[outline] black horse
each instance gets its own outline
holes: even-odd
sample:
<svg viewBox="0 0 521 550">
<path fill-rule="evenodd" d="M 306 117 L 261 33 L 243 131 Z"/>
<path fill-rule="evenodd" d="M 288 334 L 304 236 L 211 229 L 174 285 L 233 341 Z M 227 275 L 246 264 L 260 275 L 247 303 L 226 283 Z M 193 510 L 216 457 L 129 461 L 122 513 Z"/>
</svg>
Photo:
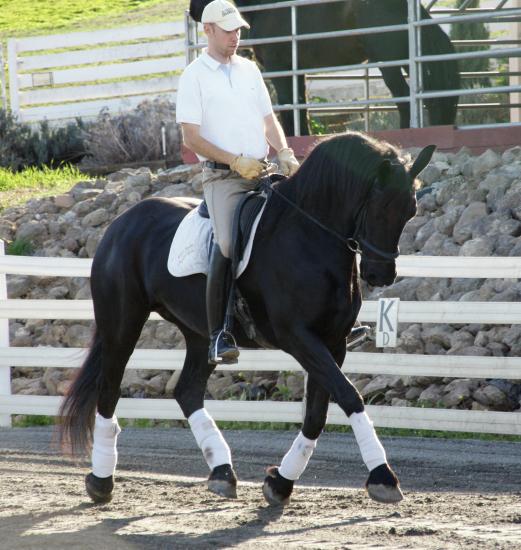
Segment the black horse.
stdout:
<svg viewBox="0 0 521 550">
<path fill-rule="evenodd" d="M 329 400 L 331 396 L 347 415 L 365 410 L 362 398 L 340 369 L 346 354 L 346 340 L 362 304 L 353 238 L 361 248 L 361 277 L 371 285 L 390 285 L 396 277 L 397 246 L 404 225 L 416 212 L 415 178 L 428 163 L 435 148 L 427 146 L 410 167 L 392 146 L 352 131 L 324 141 L 315 148 L 294 176 L 276 183 L 258 228 L 249 265 L 237 281 L 239 290 L 248 303 L 256 325 L 272 347 L 281 349 L 295 357 L 308 374 L 306 412 L 302 430 L 306 438 L 316 439 L 324 428 Z M 90 351 L 61 407 L 61 437 L 79 452 L 90 446 L 96 409 L 103 418 L 112 418 L 118 401 L 123 373 L 149 314 L 154 311 L 178 326 L 186 339 L 186 359 L 174 394 L 186 418 L 203 407 L 206 384 L 214 366 L 208 365 L 207 354 L 209 341 L 205 310 L 205 276 L 199 275 L 175 278 L 166 270 L 170 244 L 180 222 L 199 202 L 193 199 L 151 198 L 143 201 L 118 217 L 107 230 L 94 256 L 91 278 L 96 327 Z M 367 484 L 370 497 L 382 501 L 397 501 L 398 482 L 388 464 L 371 470 Z M 215 468 L 209 476 L 209 489 L 226 496 L 233 496 L 237 480 L 230 464 Z M 286 502 L 294 484 L 272 469 L 265 482 L 266 497 L 271 501 Z M 109 500 L 114 480 L 89 475 L 86 482 L 89 493 L 97 502 Z M 238 326 L 236 334 L 240 347 L 258 347 Z"/>
<path fill-rule="evenodd" d="M 409 58 L 407 31 L 395 32 L 325 39 L 300 41 L 298 47 L 299 69 L 327 67 L 373 62 L 389 61 Z M 297 32 L 302 34 L 401 24 L 408 22 L 407 0 L 347 0 L 328 4 L 301 6 L 297 11 Z M 269 10 L 249 12 L 242 14 L 251 25 L 248 37 L 252 39 L 291 35 L 290 12 L 289 7 Z M 423 63 L 423 86 L 425 91 L 460 89 L 460 80 L 457 60 Z M 253 47 L 257 59 L 266 71 L 291 70 L 291 43 L 258 44 Z M 439 25 L 422 27 L 421 36 L 422 54 L 427 55 L 455 53 L 449 38 Z M 454 124 L 456 116 L 458 97 L 424 100 L 430 125 Z M 409 96 L 409 87 L 402 69 L 408 74 L 409 66 L 381 68 L 382 77 L 394 97 Z M 277 93 L 279 104 L 291 104 L 293 100 L 291 78 L 281 77 L 272 80 Z M 203 9 L 211 0 L 190 0 L 190 14 L 194 20 L 200 21 Z M 408 103 L 397 103 L 401 128 L 408 128 L 410 124 L 410 109 Z M 287 135 L 294 135 L 293 111 L 281 111 L 281 121 Z M 240 8 L 258 4 L 274 3 L 282 0 L 260 0 L 256 1 L 236 0 L 235 4 Z M 299 77 L 299 104 L 306 101 L 304 77 Z M 301 110 L 301 127 L 303 135 L 308 133 L 307 113 Z M 422 20 L 431 17 L 422 7 L 421 14 Z"/>
</svg>

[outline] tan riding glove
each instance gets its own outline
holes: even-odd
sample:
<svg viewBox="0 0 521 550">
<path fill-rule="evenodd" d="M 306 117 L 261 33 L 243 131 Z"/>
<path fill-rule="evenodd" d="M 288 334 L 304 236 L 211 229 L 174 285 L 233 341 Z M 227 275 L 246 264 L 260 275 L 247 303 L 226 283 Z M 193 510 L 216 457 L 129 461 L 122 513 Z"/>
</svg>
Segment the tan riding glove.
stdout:
<svg viewBox="0 0 521 550">
<path fill-rule="evenodd" d="M 247 157 L 241 155 L 234 158 L 230 165 L 230 168 L 244 178 L 249 180 L 254 179 L 259 177 L 261 173 L 264 169 L 264 165 L 256 159 Z"/>
<path fill-rule="evenodd" d="M 292 176 L 298 169 L 300 165 L 295 156 L 294 151 L 290 148 L 282 148 L 278 153 L 278 162 L 280 169 L 284 175 L 288 176 Z"/>
</svg>

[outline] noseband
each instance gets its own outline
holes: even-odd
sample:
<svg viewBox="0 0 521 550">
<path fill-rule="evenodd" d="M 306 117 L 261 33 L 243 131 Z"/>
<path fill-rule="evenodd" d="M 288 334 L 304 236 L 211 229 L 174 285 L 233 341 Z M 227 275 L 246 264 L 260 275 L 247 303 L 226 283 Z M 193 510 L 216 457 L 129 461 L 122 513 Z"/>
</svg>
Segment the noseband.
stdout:
<svg viewBox="0 0 521 550">
<path fill-rule="evenodd" d="M 309 214 L 271 185 L 270 175 L 260 178 L 260 186 L 269 194 L 274 193 L 285 201 L 309 220 L 338 239 L 352 252 L 359 255 L 364 258 L 366 262 L 381 263 L 390 263 L 394 261 L 398 258 L 400 253 L 398 248 L 395 252 L 387 252 L 382 250 L 371 243 L 361 236 L 361 232 L 365 233 L 367 218 L 367 204 L 371 194 L 372 189 L 372 185 L 367 194 L 355 217 L 355 231 L 352 237 L 347 238 L 323 224 L 318 220 Z M 367 258 L 367 250 L 384 259 Z"/>
</svg>

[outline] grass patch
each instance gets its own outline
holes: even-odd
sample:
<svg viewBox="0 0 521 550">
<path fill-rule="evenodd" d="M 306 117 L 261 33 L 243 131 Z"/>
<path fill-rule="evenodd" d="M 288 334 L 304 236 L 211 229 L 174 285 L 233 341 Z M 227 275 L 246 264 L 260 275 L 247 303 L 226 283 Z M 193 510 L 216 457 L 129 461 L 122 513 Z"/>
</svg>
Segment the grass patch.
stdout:
<svg viewBox="0 0 521 550">
<path fill-rule="evenodd" d="M 521 443 L 521 436 L 498 434 L 440 431 L 394 428 L 377 428 L 377 433 L 384 437 L 411 437 L 453 439 L 467 439 L 491 441 L 501 441 Z M 285 431 L 297 431 L 301 429 L 301 423 L 233 421 L 217 421 L 216 423 L 221 430 L 262 430 Z M 166 428 L 187 426 L 187 422 L 183 420 L 124 419 L 117 419 L 122 427 L 149 428 Z M 13 422 L 13 427 L 28 427 L 53 425 L 55 421 L 54 417 L 30 415 L 24 416 L 19 415 Z M 324 431 L 326 433 L 352 433 L 351 427 L 342 425 L 327 425 Z"/>
<path fill-rule="evenodd" d="M 27 168 L 19 172 L 14 172 L 8 169 L 0 168 L 0 191 L 4 191 L 25 188 L 53 188 L 64 183 L 69 184 L 85 178 L 84 176 L 75 166 L 67 165 L 57 169 L 53 169 L 46 167 L 39 169 L 32 167 Z"/>
<path fill-rule="evenodd" d="M 113 0 L 109 2 L 105 0 L 38 0 L 36 9 L 34 0 L 5 0 L 0 3 L 0 39 L 22 36 L 29 36 L 111 28 L 111 27 L 140 25 L 150 22 L 163 22 L 169 20 L 180 19 L 188 5 L 187 0 Z"/>
<path fill-rule="evenodd" d="M 302 425 L 295 423 L 269 422 L 233 421 L 216 421 L 216 423 L 221 430 L 262 430 L 285 431 L 299 430 Z"/>
<path fill-rule="evenodd" d="M 71 186 L 82 180 L 88 179 L 85 175 L 80 172 L 76 167 L 67 165 L 57 169 L 52 169 L 45 167 L 41 169 L 33 168 L 28 168 L 20 172 L 12 172 L 11 170 L 0 168 L 0 210 L 27 202 L 30 198 L 36 198 L 65 192 L 69 190 Z"/>
<path fill-rule="evenodd" d="M 514 435 L 482 433 L 460 432 L 433 430 L 410 429 L 398 428 L 378 428 L 377 426 L 376 430 L 379 435 L 385 437 L 415 437 L 428 438 L 451 439 L 467 439 L 491 441 L 503 441 L 521 443 L 521 436 Z M 345 433 L 352 433 L 351 426 L 332 425 L 328 425 L 324 431 L 326 432 Z"/>
<path fill-rule="evenodd" d="M 17 428 L 21 428 L 43 426 L 47 426 L 54 425 L 55 421 L 54 417 L 49 416 L 37 415 L 18 415 L 13 417 L 12 426 Z"/>
<path fill-rule="evenodd" d="M 27 256 L 31 255 L 34 251 L 34 247 L 32 243 L 25 239 L 18 239 L 7 244 L 6 253 L 8 255 Z"/>
</svg>

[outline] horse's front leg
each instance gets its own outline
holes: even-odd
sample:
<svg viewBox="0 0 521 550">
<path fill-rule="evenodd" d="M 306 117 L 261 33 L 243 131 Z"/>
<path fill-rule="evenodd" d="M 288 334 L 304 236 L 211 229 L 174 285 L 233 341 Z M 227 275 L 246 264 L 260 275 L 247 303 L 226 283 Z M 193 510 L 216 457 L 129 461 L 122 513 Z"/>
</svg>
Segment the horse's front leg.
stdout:
<svg viewBox="0 0 521 550">
<path fill-rule="evenodd" d="M 398 479 L 388 464 L 385 451 L 379 440 L 372 423 L 364 409 L 363 399 L 357 390 L 342 373 L 333 356 L 321 340 L 310 331 L 303 328 L 280 341 L 287 344 L 284 349 L 296 358 L 303 367 L 317 382 L 326 391 L 332 395 L 337 403 L 348 416 L 364 462 L 370 472 L 366 485 L 369 496 L 374 500 L 385 503 L 395 503 L 403 499 Z"/>
<path fill-rule="evenodd" d="M 208 480 L 208 489 L 212 492 L 226 498 L 237 498 L 237 478 L 232 465 L 231 451 L 228 445 L 213 419 L 204 407 L 204 396 L 209 376 L 215 367 L 208 364 L 208 340 L 184 330 L 187 352 L 182 372 L 174 391 L 174 395 L 187 419 L 197 443 L 211 471 Z"/>
<path fill-rule="evenodd" d="M 270 504 L 277 504 L 288 505 L 293 490 L 294 482 L 301 477 L 316 446 L 317 440 L 325 425 L 330 394 L 322 388 L 313 377 L 309 375 L 306 387 L 306 409 L 303 426 L 293 443 L 290 449 L 283 458 L 279 467 L 275 466 L 268 468 L 267 475 L 263 487 L 263 492 L 266 499 Z"/>
</svg>

